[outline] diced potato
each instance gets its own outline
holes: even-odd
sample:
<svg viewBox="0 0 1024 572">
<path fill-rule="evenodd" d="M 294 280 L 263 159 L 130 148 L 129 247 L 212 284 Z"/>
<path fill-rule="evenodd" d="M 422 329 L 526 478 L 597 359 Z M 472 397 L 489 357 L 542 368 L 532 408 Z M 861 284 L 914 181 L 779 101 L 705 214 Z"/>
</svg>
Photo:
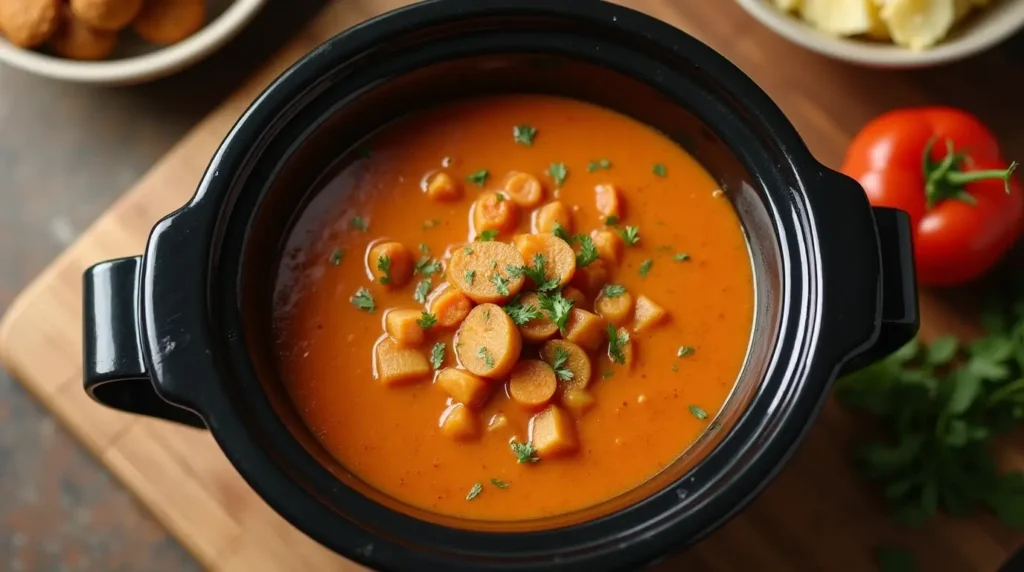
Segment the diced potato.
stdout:
<svg viewBox="0 0 1024 572">
<path fill-rule="evenodd" d="M 540 350 L 540 356 L 545 362 L 554 367 L 556 363 L 556 358 L 560 355 L 568 355 L 562 366 L 570 371 L 573 376 L 569 379 L 562 379 L 559 383 L 564 391 L 575 389 L 584 389 L 589 385 L 593 372 L 592 362 L 586 351 L 578 345 L 570 341 L 562 340 L 550 340 L 543 345 Z"/>
<path fill-rule="evenodd" d="M 595 197 L 597 210 L 603 221 L 610 215 L 622 220 L 623 214 L 623 202 L 620 190 L 614 184 L 600 184 L 595 187 Z"/>
<path fill-rule="evenodd" d="M 513 401 L 528 409 L 537 410 L 548 404 L 554 395 L 557 388 L 557 382 L 554 371 L 548 364 L 539 360 L 528 359 L 520 361 L 512 370 L 508 384 L 508 392 Z"/>
<path fill-rule="evenodd" d="M 644 295 L 639 295 L 635 300 L 634 322 L 633 331 L 639 333 L 666 321 L 669 315 L 665 309 L 648 298 Z"/>
<path fill-rule="evenodd" d="M 491 379 L 502 379 L 510 373 L 518 360 L 522 346 L 521 336 L 516 326 L 500 306 L 485 303 L 475 307 L 463 322 L 456 334 L 454 341 L 455 351 L 460 364 L 474 374 Z"/>
<path fill-rule="evenodd" d="M 537 178 L 529 174 L 517 171 L 513 171 L 506 176 L 504 184 L 504 189 L 509 198 L 518 205 L 527 208 L 532 208 L 538 205 L 543 199 L 543 187 Z"/>
<path fill-rule="evenodd" d="M 444 410 L 440 418 L 439 425 L 443 434 L 455 440 L 469 440 L 478 437 L 480 432 L 479 422 L 476 415 L 461 403 L 454 403 Z"/>
<path fill-rule="evenodd" d="M 442 171 L 433 174 L 427 177 L 425 183 L 425 191 L 428 197 L 437 201 L 454 201 L 463 197 L 463 189 L 461 183 L 447 173 Z"/>
<path fill-rule="evenodd" d="M 540 312 L 540 316 L 524 324 L 518 326 L 521 335 L 526 342 L 539 343 L 554 337 L 558 332 L 558 327 L 550 318 L 546 312 Z M 534 292 L 530 292 L 523 295 L 519 300 L 519 304 L 523 306 L 531 306 L 540 310 L 540 300 L 538 294 Z"/>
<path fill-rule="evenodd" d="M 585 303 L 585 297 L 582 291 L 575 287 L 572 286 L 568 286 L 562 289 L 562 297 L 572 301 L 575 307 L 582 307 Z"/>
<path fill-rule="evenodd" d="M 369 251 L 366 263 L 375 281 L 392 289 L 404 286 L 413 275 L 414 267 L 413 253 L 401 243 L 393 241 L 387 241 L 375 245 Z"/>
<path fill-rule="evenodd" d="M 474 301 L 480 303 L 487 302 L 494 303 L 507 301 L 520 292 L 525 282 L 525 277 L 520 274 L 513 275 L 508 269 L 523 266 L 525 261 L 515 246 L 500 242 L 472 242 L 463 247 L 454 249 L 446 270 L 447 281 Z"/>
<path fill-rule="evenodd" d="M 591 237 L 596 250 L 600 259 L 612 265 L 618 265 L 622 258 L 625 245 L 624 241 L 620 235 L 615 231 L 610 229 L 598 229 L 591 232 Z"/>
<path fill-rule="evenodd" d="M 446 283 L 438 287 L 430 296 L 427 302 L 428 311 L 437 317 L 435 328 L 449 329 L 458 327 L 469 313 L 473 306 L 473 302 L 465 294 Z"/>
<path fill-rule="evenodd" d="M 866 33 L 872 29 L 871 10 L 870 2 L 863 0 L 802 0 L 800 8 L 800 16 L 813 26 L 824 32 L 835 35 L 848 36 L 857 35 Z M 905 0 L 896 0 L 900 2 Z"/>
<path fill-rule="evenodd" d="M 519 213 L 517 205 L 503 194 L 494 192 L 485 192 L 480 194 L 471 209 L 474 234 L 479 234 L 486 230 L 494 230 L 500 233 L 510 231 L 517 225 Z"/>
<path fill-rule="evenodd" d="M 563 240 L 553 235 L 547 234 L 521 234 L 513 237 L 513 243 L 519 251 L 526 265 L 532 269 L 535 265 L 535 258 L 538 254 L 544 256 L 545 262 L 545 278 L 558 277 L 558 284 L 563 285 L 571 281 L 576 269 L 576 256 L 571 246 Z"/>
<path fill-rule="evenodd" d="M 572 282 L 573 285 L 589 296 L 595 296 L 604 285 L 608 283 L 610 279 L 610 272 L 605 261 L 599 259 L 584 267 L 577 267 Z"/>
<path fill-rule="evenodd" d="M 435 378 L 435 384 L 442 389 L 457 402 L 461 403 L 472 409 L 478 409 L 486 402 L 490 395 L 490 386 L 487 381 L 467 371 L 449 367 L 440 371 Z"/>
<path fill-rule="evenodd" d="M 541 459 L 558 457 L 575 453 L 579 446 L 575 421 L 572 416 L 556 405 L 552 405 L 533 417 L 530 422 L 529 435 L 538 455 Z"/>
<path fill-rule="evenodd" d="M 552 233 L 557 222 L 567 233 L 572 234 L 574 228 L 572 216 L 570 211 L 561 201 L 554 201 L 545 205 L 534 211 L 533 215 L 532 226 L 533 232 L 538 233 Z"/>
<path fill-rule="evenodd" d="M 424 330 L 417 322 L 421 317 L 421 311 L 410 309 L 394 309 L 385 313 L 384 318 L 385 331 L 391 339 L 400 345 L 408 347 L 420 346 L 424 339 Z"/>
<path fill-rule="evenodd" d="M 895 43 L 915 50 L 923 50 L 931 47 L 946 37 L 956 20 L 956 12 L 953 0 L 933 0 L 926 2 L 919 0 L 888 0 L 879 10 L 880 17 L 886 24 L 890 35 Z M 871 13 L 864 7 L 866 13 L 863 17 L 868 20 L 868 32 L 871 28 Z M 805 0 L 805 4 L 821 4 L 821 0 Z M 860 14 L 856 14 L 857 19 L 848 21 L 861 24 Z M 850 6 L 849 12 L 857 11 L 854 7 Z M 848 17 L 852 18 L 856 15 L 851 13 Z M 853 0 L 844 0 L 846 4 Z"/>
<path fill-rule="evenodd" d="M 561 400 L 564 407 L 576 418 L 580 418 L 596 404 L 594 396 L 589 392 L 584 389 L 574 388 L 565 391 L 562 395 Z"/>
<path fill-rule="evenodd" d="M 605 339 L 604 331 L 606 323 L 605 319 L 597 315 L 578 308 L 571 308 L 563 335 L 564 339 L 574 343 L 590 352 L 595 351 Z"/>
<path fill-rule="evenodd" d="M 500 412 L 493 415 L 488 422 L 487 427 L 487 432 L 496 432 L 509 427 L 509 422 L 507 416 Z"/>
<path fill-rule="evenodd" d="M 634 303 L 633 296 L 628 292 L 611 292 L 619 295 L 613 296 L 610 295 L 609 285 L 602 289 L 595 302 L 595 312 L 616 326 L 622 326 L 630 319 L 632 312 Z"/>
<path fill-rule="evenodd" d="M 386 336 L 376 343 L 374 368 L 377 379 L 386 385 L 393 386 L 421 380 L 430 376 L 431 368 L 428 359 L 420 350 L 401 346 Z"/>
</svg>

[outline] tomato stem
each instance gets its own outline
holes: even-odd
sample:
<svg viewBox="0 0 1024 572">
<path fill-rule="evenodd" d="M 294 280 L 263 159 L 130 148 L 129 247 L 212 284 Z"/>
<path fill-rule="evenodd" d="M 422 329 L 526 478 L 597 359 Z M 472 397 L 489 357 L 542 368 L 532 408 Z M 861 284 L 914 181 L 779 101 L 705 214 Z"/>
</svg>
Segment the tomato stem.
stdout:
<svg viewBox="0 0 1024 572">
<path fill-rule="evenodd" d="M 967 157 L 964 153 L 956 153 L 952 142 L 948 138 L 945 142 L 947 153 L 937 164 L 931 160 L 931 151 L 935 142 L 933 138 L 924 148 L 922 165 L 925 177 L 925 191 L 928 209 L 943 200 L 949 199 L 960 200 L 973 205 L 975 201 L 974 197 L 965 191 L 964 185 L 974 182 L 999 179 L 1003 181 L 1007 194 L 1011 193 L 1010 178 L 1017 166 L 1017 162 L 1011 163 L 1008 168 L 1002 170 L 996 169 L 963 172 L 962 168 Z"/>
</svg>

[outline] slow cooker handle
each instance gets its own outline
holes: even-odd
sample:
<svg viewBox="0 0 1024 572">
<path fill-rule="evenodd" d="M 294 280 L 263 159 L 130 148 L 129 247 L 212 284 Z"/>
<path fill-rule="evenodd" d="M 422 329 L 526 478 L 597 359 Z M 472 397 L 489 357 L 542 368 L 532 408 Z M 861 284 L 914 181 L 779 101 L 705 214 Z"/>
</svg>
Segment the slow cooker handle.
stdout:
<svg viewBox="0 0 1024 572">
<path fill-rule="evenodd" d="M 83 381 L 86 392 L 97 402 L 122 411 L 159 418 L 198 428 L 206 428 L 202 419 L 191 411 L 169 403 L 159 395 L 147 370 L 143 351 L 141 323 L 138 308 L 141 287 L 142 257 L 131 257 L 102 262 L 88 269 L 84 275 Z"/>
</svg>

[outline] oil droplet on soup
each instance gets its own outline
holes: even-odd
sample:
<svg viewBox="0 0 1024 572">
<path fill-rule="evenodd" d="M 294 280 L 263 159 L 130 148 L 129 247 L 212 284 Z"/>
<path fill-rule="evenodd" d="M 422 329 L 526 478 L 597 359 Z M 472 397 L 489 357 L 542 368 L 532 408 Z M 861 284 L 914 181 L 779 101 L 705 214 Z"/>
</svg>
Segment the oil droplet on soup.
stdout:
<svg viewBox="0 0 1024 572">
<path fill-rule="evenodd" d="M 404 503 L 443 515 L 498 521 L 528 519 L 574 512 L 630 491 L 672 463 L 714 422 L 742 367 L 750 337 L 754 301 L 751 263 L 740 223 L 729 202 L 716 196 L 717 184 L 689 154 L 655 130 L 615 112 L 583 102 L 546 95 L 508 95 L 465 100 L 412 115 L 373 137 L 322 189 L 291 231 L 278 274 L 274 303 L 276 349 L 282 379 L 299 415 L 329 453 L 366 483 Z"/>
</svg>

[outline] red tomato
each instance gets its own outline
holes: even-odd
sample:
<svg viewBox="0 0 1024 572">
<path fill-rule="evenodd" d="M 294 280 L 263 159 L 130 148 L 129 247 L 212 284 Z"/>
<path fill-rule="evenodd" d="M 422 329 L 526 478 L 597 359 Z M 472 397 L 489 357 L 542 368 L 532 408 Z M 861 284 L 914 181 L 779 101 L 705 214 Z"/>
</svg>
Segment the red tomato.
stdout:
<svg viewBox="0 0 1024 572">
<path fill-rule="evenodd" d="M 993 134 L 973 115 L 953 108 L 926 107 L 896 110 L 875 118 L 857 134 L 848 150 L 841 170 L 861 183 L 873 205 L 900 208 L 909 213 L 913 226 L 918 279 L 922 285 L 952 286 L 976 279 L 993 267 L 1015 242 L 1024 225 L 1024 196 L 1017 181 L 1010 176 L 1016 164 L 1008 165 L 1001 155 Z"/>
</svg>

